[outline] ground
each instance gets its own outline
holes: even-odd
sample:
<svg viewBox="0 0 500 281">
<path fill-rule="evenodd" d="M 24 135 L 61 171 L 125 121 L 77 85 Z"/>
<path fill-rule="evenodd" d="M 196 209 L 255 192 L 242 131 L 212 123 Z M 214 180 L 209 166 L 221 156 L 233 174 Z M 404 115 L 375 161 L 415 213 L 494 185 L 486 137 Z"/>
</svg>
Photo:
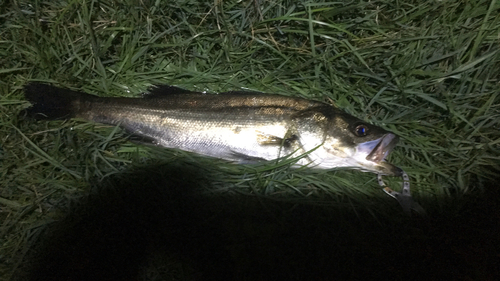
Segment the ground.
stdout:
<svg viewBox="0 0 500 281">
<path fill-rule="evenodd" d="M 499 80 L 500 74 L 500 6 L 498 1 L 351 1 L 347 2 L 273 1 L 63 1 L 52 2 L 6 1 L 0 3 L 0 232 L 0 277 L 9 280 L 205 280 L 209 279 L 236 280 L 426 279 L 499 280 L 498 195 L 497 179 L 500 172 Z M 302 97 L 329 103 L 357 117 L 397 134 L 401 139 L 388 160 L 408 173 L 414 198 L 427 210 L 427 216 L 405 216 L 395 200 L 383 194 L 374 174 L 348 170 L 315 172 L 307 169 L 292 169 L 289 162 L 241 166 L 191 154 L 138 144 L 119 128 L 90 123 L 84 120 L 34 121 L 22 113 L 30 105 L 23 96 L 23 87 L 29 82 L 47 83 L 100 96 L 139 97 L 152 85 L 168 84 L 212 94 L 225 91 L 248 90 Z M 391 188 L 399 189 L 400 179 L 385 177 Z"/>
</svg>

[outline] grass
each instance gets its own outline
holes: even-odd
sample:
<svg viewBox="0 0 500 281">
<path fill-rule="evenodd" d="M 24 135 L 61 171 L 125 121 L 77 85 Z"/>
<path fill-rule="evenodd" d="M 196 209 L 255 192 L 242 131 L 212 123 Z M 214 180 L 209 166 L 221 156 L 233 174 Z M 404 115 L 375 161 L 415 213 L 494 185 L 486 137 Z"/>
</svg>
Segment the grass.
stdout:
<svg viewBox="0 0 500 281">
<path fill-rule="evenodd" d="M 465 206 L 455 200 L 482 192 L 486 184 L 496 179 L 500 169 L 500 47 L 500 4 L 496 1 L 352 1 L 348 2 L 304 1 L 124 1 L 6 1 L 0 5 L 0 198 L 2 224 L 0 230 L 0 276 L 10 276 L 21 269 L 47 227 L 73 210 L 77 199 L 92 193 L 102 183 L 129 171 L 155 164 L 194 167 L 207 177 L 202 190 L 213 196 L 235 196 L 240 193 L 250 198 L 265 198 L 294 205 L 307 204 L 370 217 L 382 221 L 391 216 L 399 217 L 399 207 L 379 189 L 375 175 L 353 171 L 312 172 L 308 170 L 290 170 L 288 163 L 239 166 L 182 152 L 141 146 L 127 141 L 127 136 L 116 128 L 76 120 L 49 122 L 35 122 L 18 115 L 29 104 L 23 99 L 22 87 L 30 81 L 38 81 L 81 90 L 101 96 L 138 96 L 153 84 L 172 84 L 188 89 L 211 92 L 246 89 L 331 102 L 351 114 L 395 132 L 402 139 L 389 160 L 405 170 L 410 176 L 413 194 L 432 215 L 450 208 L 458 213 Z M 397 189 L 399 183 L 392 179 L 391 186 Z"/>
</svg>

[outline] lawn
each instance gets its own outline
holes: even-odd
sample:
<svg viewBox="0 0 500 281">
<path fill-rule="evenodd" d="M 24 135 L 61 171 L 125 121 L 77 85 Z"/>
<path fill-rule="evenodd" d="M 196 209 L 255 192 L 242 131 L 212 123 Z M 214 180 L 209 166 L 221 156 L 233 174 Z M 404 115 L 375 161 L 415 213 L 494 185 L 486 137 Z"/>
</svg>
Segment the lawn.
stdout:
<svg viewBox="0 0 500 281">
<path fill-rule="evenodd" d="M 211 1 L 61 1 L 0 1 L 0 274 L 6 280 L 247 280 L 314 279 L 318 280 L 388 278 L 494 280 L 500 273 L 498 226 L 500 193 L 496 184 L 500 170 L 500 7 L 499 1 L 290 1 L 283 0 Z M 398 134 L 400 142 L 387 160 L 408 172 L 413 196 L 427 212 L 427 217 L 405 215 L 396 201 L 382 192 L 375 174 L 350 170 L 316 171 L 290 168 L 290 162 L 237 165 L 184 152 L 142 145 L 129 141 L 129 136 L 118 128 L 79 120 L 35 121 L 22 114 L 30 104 L 23 97 L 23 86 L 32 81 L 47 83 L 106 97 L 139 97 L 153 85 L 168 84 L 211 94 L 231 90 L 247 90 L 301 97 L 330 103 L 355 116 Z M 395 190 L 400 190 L 401 180 L 387 177 L 385 181 Z"/>
</svg>

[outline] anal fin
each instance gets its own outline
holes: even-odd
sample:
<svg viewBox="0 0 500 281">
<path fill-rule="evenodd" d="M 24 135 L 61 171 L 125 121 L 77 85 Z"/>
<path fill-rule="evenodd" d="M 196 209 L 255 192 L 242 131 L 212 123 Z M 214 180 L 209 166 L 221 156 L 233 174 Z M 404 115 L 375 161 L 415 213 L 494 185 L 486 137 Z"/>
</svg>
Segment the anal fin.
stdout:
<svg viewBox="0 0 500 281">
<path fill-rule="evenodd" d="M 238 162 L 240 164 L 252 164 L 263 161 L 266 161 L 266 159 L 259 157 L 258 157 L 247 155 L 246 154 L 234 151 L 231 151 L 231 158 Z"/>
<path fill-rule="evenodd" d="M 158 141 L 155 139 L 154 138 L 142 135 L 132 133 L 128 136 L 128 140 L 132 142 L 137 144 L 146 145 L 159 146 Z"/>
</svg>

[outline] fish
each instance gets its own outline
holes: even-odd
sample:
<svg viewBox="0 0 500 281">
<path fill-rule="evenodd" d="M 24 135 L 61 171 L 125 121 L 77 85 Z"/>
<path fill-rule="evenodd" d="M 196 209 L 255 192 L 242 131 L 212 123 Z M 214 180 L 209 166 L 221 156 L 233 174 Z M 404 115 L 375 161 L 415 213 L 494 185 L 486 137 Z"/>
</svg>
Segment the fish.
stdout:
<svg viewBox="0 0 500 281">
<path fill-rule="evenodd" d="M 38 120 L 56 120 L 75 118 L 121 127 L 132 135 L 140 137 L 143 142 L 167 148 L 192 152 L 202 155 L 223 159 L 237 163 L 250 163 L 291 158 L 298 158 L 293 167 L 309 166 L 313 169 L 352 169 L 384 175 L 401 176 L 401 169 L 385 160 L 400 139 L 395 134 L 350 115 L 331 104 L 302 98 L 248 91 L 232 91 L 216 94 L 209 94 L 192 91 L 169 85 L 155 85 L 141 97 L 136 98 L 122 97 L 100 97 L 83 92 L 58 87 L 43 83 L 32 82 L 24 86 L 25 99 L 32 104 L 25 111 L 27 115 Z"/>
</svg>

